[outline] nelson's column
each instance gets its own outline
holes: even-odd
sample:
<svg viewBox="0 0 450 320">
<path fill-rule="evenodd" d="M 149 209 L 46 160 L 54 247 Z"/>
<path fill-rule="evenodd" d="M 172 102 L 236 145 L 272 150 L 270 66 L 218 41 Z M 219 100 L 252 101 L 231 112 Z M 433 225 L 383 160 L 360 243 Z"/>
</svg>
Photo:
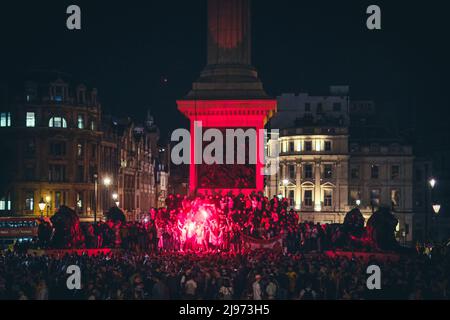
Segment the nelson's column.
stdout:
<svg viewBox="0 0 450 320">
<path fill-rule="evenodd" d="M 208 41 L 207 64 L 192 89 L 184 99 L 177 101 L 178 108 L 184 115 L 190 119 L 191 145 L 191 158 L 189 184 L 191 193 L 206 193 L 216 190 L 228 192 L 249 194 L 254 191 L 263 191 L 264 186 L 263 165 L 258 156 L 260 148 L 264 148 L 257 138 L 256 147 L 251 148 L 246 142 L 246 164 L 195 164 L 195 155 L 196 151 L 195 142 L 194 121 L 200 121 L 204 131 L 210 128 L 217 128 L 223 133 L 228 129 L 241 129 L 246 130 L 252 128 L 259 132 L 264 126 L 269 118 L 276 112 L 277 104 L 276 100 L 267 96 L 260 81 L 256 70 L 251 64 L 251 27 L 250 0 L 208 0 L 208 24 L 207 33 Z M 256 164 L 250 164 L 248 152 L 256 149 Z M 224 149 L 226 153 L 237 151 Z"/>
</svg>

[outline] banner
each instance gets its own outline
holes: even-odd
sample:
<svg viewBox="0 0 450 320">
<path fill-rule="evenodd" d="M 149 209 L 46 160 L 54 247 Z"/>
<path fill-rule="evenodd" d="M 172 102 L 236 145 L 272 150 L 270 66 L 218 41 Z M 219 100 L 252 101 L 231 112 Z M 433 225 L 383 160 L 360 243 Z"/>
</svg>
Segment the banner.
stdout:
<svg viewBox="0 0 450 320">
<path fill-rule="evenodd" d="M 258 239 L 247 236 L 244 236 L 244 245 L 246 249 L 253 250 L 263 249 L 274 250 L 282 250 L 283 240 L 281 236 L 278 236 L 268 240 L 262 239 Z"/>
</svg>

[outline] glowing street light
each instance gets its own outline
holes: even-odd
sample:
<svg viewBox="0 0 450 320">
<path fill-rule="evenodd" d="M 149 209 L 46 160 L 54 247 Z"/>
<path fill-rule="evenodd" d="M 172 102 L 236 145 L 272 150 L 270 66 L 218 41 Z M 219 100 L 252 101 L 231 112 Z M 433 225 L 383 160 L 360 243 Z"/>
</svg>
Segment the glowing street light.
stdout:
<svg viewBox="0 0 450 320">
<path fill-rule="evenodd" d="M 433 188 L 434 188 L 437 183 L 436 179 L 432 178 L 428 181 L 428 182 L 432 189 Z"/>
<path fill-rule="evenodd" d="M 441 207 L 441 205 L 437 204 L 435 204 L 431 207 L 433 207 L 433 212 L 434 210 L 435 214 L 439 214 Z"/>
<path fill-rule="evenodd" d="M 109 187 L 112 183 L 112 181 L 110 177 L 105 177 L 103 180 L 103 182 L 104 186 Z"/>
<path fill-rule="evenodd" d="M 289 184 L 289 180 L 288 179 L 284 179 L 282 182 L 284 186 L 287 186 Z"/>
<path fill-rule="evenodd" d="M 42 197 L 38 204 L 41 214 L 41 219 L 43 216 L 43 211 L 44 211 L 46 207 L 46 203 Z"/>
<path fill-rule="evenodd" d="M 361 200 L 359 199 L 357 200 L 356 201 L 356 206 L 360 206 L 361 204 Z"/>
</svg>

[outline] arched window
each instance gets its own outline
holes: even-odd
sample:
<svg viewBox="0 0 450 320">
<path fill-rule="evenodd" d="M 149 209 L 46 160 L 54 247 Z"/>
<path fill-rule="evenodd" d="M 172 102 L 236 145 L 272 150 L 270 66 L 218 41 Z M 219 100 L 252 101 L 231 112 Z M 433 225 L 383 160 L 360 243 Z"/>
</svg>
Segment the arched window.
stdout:
<svg viewBox="0 0 450 320">
<path fill-rule="evenodd" d="M 65 118 L 61 117 L 52 117 L 49 121 L 49 127 L 54 128 L 67 128 L 67 122 Z"/>
</svg>

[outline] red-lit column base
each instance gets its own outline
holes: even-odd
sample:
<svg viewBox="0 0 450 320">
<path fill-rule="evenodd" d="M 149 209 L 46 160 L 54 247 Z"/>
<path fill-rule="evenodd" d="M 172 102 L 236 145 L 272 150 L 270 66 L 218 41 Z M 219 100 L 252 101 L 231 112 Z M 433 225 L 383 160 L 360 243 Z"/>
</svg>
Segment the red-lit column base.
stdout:
<svg viewBox="0 0 450 320">
<path fill-rule="evenodd" d="M 191 125 L 190 129 L 191 135 L 191 159 L 190 170 L 189 189 L 191 194 L 205 194 L 215 192 L 222 192 L 227 193 L 231 191 L 234 194 L 249 194 L 253 192 L 263 191 L 264 187 L 264 178 L 262 171 L 264 165 L 260 160 L 258 155 L 260 148 L 265 148 L 259 145 L 259 139 L 257 139 L 256 157 L 257 161 L 256 168 L 256 188 L 248 189 L 218 189 L 210 188 L 198 189 L 198 185 L 195 161 L 195 148 L 194 121 L 202 121 L 202 128 L 236 128 L 251 127 L 257 130 L 264 129 L 267 120 L 276 112 L 277 100 L 185 100 L 177 101 L 178 108 L 190 121 Z"/>
</svg>

